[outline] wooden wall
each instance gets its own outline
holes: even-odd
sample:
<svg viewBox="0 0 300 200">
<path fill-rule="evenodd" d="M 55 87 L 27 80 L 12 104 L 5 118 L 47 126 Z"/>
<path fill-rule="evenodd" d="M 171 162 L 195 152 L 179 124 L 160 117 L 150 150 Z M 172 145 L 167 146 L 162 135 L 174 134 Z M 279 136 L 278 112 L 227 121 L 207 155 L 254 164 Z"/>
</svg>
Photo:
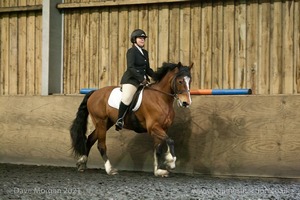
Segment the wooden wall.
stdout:
<svg viewBox="0 0 300 200">
<path fill-rule="evenodd" d="M 177 164 L 176 173 L 183 173 L 237 176 L 252 176 L 287 177 L 300 178 L 300 106 L 299 95 L 252 95 L 248 96 L 192 96 L 193 103 L 190 109 L 179 108 L 175 105 L 176 113 L 175 121 L 168 134 L 174 139 L 177 158 Z M 67 166 L 75 167 L 76 160 L 72 157 L 69 130 L 72 121 L 75 117 L 78 107 L 84 95 L 53 95 L 49 96 L 0 96 L 0 163 L 7 163 Z M 112 164 L 120 170 L 145 171 L 153 171 L 153 162 L 152 139 L 146 134 L 137 134 L 133 132 L 124 130 L 119 133 L 112 129 L 108 131 L 107 142 L 108 154 Z M 95 144 L 92 149 L 88 164 L 88 168 L 104 168 L 104 164 Z M 89 125 L 89 133 L 94 129 Z"/>
<path fill-rule="evenodd" d="M 41 84 L 42 42 L 42 0 L 0 0 L 0 77 L 0 95 L 33 95 L 41 93 Z"/>
<path fill-rule="evenodd" d="M 150 61 L 153 68 L 160 67 L 163 61 L 174 62 L 180 61 L 187 65 L 194 61 L 193 78 L 192 88 L 210 89 L 251 88 L 255 94 L 296 94 L 300 92 L 300 1 L 257 0 L 223 1 L 196 1 L 182 0 L 176 3 L 175 0 L 159 1 L 156 5 L 153 0 L 105 1 L 73 0 L 67 0 L 59 7 L 65 12 L 64 85 L 64 93 L 78 93 L 79 88 L 90 87 L 102 87 L 108 85 L 118 85 L 126 66 L 125 53 L 130 44 L 129 39 L 130 33 L 136 28 L 143 28 L 149 36 L 146 47 L 150 54 Z"/>
</svg>

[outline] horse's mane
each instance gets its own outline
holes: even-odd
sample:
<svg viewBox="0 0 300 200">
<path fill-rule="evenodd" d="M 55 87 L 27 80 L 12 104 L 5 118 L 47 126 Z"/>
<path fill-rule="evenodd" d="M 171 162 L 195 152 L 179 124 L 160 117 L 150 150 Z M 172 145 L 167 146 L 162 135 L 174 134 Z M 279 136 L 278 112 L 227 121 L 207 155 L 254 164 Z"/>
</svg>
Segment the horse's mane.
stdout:
<svg viewBox="0 0 300 200">
<path fill-rule="evenodd" d="M 177 67 L 179 67 L 179 74 L 177 75 L 182 75 L 186 74 L 186 75 L 190 76 L 190 72 L 188 67 L 186 66 L 182 66 L 181 63 L 176 63 L 178 64 L 172 63 L 170 63 L 164 62 L 162 66 L 158 68 L 156 72 L 155 73 L 155 77 L 153 77 L 153 79 L 155 82 L 159 82 L 167 73 L 168 71 L 172 71 L 173 70 Z"/>
</svg>

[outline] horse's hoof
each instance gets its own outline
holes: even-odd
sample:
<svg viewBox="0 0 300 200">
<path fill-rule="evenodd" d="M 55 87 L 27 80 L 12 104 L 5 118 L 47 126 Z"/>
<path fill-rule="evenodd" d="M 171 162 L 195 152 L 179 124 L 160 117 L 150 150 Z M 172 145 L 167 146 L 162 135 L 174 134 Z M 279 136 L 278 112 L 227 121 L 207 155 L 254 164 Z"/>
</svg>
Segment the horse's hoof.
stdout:
<svg viewBox="0 0 300 200">
<path fill-rule="evenodd" d="M 176 166 L 176 162 L 175 164 L 176 160 L 176 157 L 166 157 L 166 161 L 164 163 L 167 169 L 170 170 L 174 170 Z"/>
<path fill-rule="evenodd" d="M 76 164 L 78 171 L 81 172 L 85 171 L 87 167 L 86 165 L 87 161 L 87 156 L 81 156 L 83 157 L 79 158 Z"/>
<path fill-rule="evenodd" d="M 105 165 L 105 170 L 108 175 L 114 175 L 118 174 L 118 173 L 117 169 L 113 168 L 111 165 L 109 160 L 106 161 L 104 167 Z"/>
<path fill-rule="evenodd" d="M 85 171 L 87 167 L 86 168 L 86 164 L 80 164 L 78 165 L 77 166 L 77 170 L 80 172 L 84 172 Z"/>
<path fill-rule="evenodd" d="M 108 171 L 108 175 L 117 175 L 118 174 L 118 170 L 114 168 L 113 167 L 110 171 L 109 173 Z"/>
<path fill-rule="evenodd" d="M 161 169 L 157 169 L 154 173 L 155 176 L 168 177 L 169 175 L 169 171 Z"/>
</svg>

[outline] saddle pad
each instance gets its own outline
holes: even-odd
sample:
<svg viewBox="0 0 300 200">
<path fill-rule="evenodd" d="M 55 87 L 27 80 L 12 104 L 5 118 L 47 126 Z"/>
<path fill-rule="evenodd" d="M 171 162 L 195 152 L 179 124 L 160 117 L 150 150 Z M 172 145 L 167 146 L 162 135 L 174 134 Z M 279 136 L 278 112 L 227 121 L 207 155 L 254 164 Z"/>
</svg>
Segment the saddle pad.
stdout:
<svg viewBox="0 0 300 200">
<path fill-rule="evenodd" d="M 113 107 L 114 108 L 119 109 L 120 101 L 121 103 L 122 91 L 121 92 L 120 87 L 113 89 L 109 97 L 108 102 L 109 106 Z M 136 105 L 133 107 L 132 111 L 136 111 L 138 110 L 140 106 L 142 101 L 143 91 L 144 90 L 142 90 L 139 95 Z"/>
</svg>

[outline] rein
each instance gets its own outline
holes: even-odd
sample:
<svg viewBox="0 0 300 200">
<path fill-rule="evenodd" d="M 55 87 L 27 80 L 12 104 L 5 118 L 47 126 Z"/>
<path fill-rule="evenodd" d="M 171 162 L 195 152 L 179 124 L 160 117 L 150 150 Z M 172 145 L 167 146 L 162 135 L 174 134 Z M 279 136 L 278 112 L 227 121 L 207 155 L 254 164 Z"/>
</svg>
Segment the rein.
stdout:
<svg viewBox="0 0 300 200">
<path fill-rule="evenodd" d="M 156 91 L 172 97 L 175 99 L 178 99 L 178 95 L 177 97 L 178 94 L 183 94 L 181 93 L 188 92 L 189 94 L 190 90 L 178 91 L 177 90 L 175 83 L 175 81 L 177 77 L 177 76 L 173 78 L 172 83 L 173 86 L 172 89 L 174 92 L 174 94 L 165 92 L 151 87 L 148 86 L 150 85 L 146 85 L 143 87 L 146 87 L 154 91 Z"/>
<path fill-rule="evenodd" d="M 172 97 L 175 99 L 177 99 L 178 98 L 176 93 L 173 93 L 175 94 L 165 92 L 151 87 L 148 85 L 146 85 L 144 86 L 154 91 L 156 91 L 164 94 Z"/>
</svg>

